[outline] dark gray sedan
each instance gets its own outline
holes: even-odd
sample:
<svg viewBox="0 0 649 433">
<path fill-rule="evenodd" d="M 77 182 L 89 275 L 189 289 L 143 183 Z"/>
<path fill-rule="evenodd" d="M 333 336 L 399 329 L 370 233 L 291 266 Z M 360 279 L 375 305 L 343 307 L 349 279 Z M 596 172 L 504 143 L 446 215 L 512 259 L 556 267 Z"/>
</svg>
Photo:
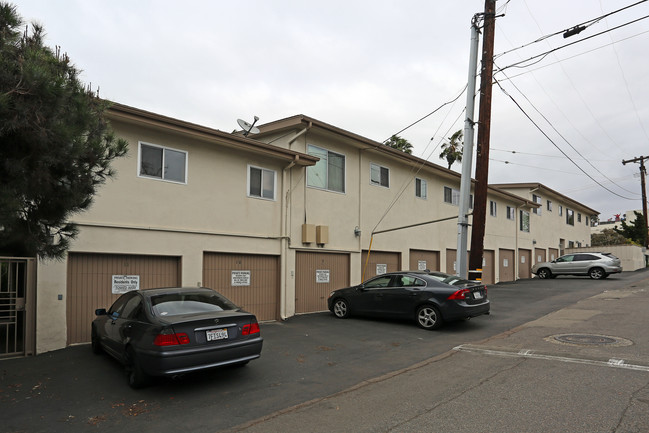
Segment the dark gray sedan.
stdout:
<svg viewBox="0 0 649 433">
<path fill-rule="evenodd" d="M 487 287 L 479 282 L 462 279 L 456 276 L 440 272 L 405 271 L 379 275 L 359 285 L 334 291 L 328 297 L 328 308 L 337 318 L 346 318 L 353 314 L 412 319 L 423 329 L 437 329 L 445 322 L 479 316 L 490 313 L 490 303 L 487 297 Z"/>
<path fill-rule="evenodd" d="M 135 388 L 145 385 L 151 376 L 174 376 L 195 371 L 228 365 L 244 365 L 260 356 L 263 342 L 256 316 L 242 310 L 220 294 L 209 288 L 162 288 L 128 292 L 116 300 L 109 310 L 98 309 L 91 330 L 92 348 L 95 353 L 105 352 L 126 366 L 129 385 Z"/>
</svg>

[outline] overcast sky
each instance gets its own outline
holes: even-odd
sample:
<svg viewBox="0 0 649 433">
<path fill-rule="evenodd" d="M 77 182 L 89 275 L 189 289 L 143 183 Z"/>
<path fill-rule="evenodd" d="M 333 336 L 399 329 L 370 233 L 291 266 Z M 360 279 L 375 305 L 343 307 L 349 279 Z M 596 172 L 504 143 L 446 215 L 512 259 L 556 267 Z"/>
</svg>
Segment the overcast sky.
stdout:
<svg viewBox="0 0 649 433">
<path fill-rule="evenodd" d="M 100 95 L 113 101 L 230 132 L 237 128 L 238 117 L 251 122 L 256 114 L 261 124 L 298 114 L 304 114 L 380 142 L 396 133 L 413 143 L 415 155 L 445 166 L 439 157 L 441 141 L 463 127 L 466 94 L 403 132 L 399 131 L 459 96 L 467 82 L 471 18 L 484 9 L 484 0 L 429 1 L 335 0 L 320 1 L 288 0 L 217 1 L 117 0 L 22 0 L 14 4 L 25 21 L 44 25 L 47 46 L 60 46 L 82 72 L 82 80 L 100 88 Z M 527 46 L 534 41 L 633 4 L 638 0 L 499 0 L 495 47 L 497 71 L 494 76 L 505 90 L 494 85 L 493 96 L 489 183 L 539 182 L 601 212 L 601 221 L 642 206 L 639 163 L 623 165 L 622 160 L 649 155 L 649 18 L 649 1 L 599 20 L 578 35 L 564 40 L 562 33 Z M 536 127 L 504 92 L 506 91 L 536 123 Z M 638 19 L 636 23 L 614 28 Z M 461 163 L 452 167 L 460 172 Z"/>
</svg>

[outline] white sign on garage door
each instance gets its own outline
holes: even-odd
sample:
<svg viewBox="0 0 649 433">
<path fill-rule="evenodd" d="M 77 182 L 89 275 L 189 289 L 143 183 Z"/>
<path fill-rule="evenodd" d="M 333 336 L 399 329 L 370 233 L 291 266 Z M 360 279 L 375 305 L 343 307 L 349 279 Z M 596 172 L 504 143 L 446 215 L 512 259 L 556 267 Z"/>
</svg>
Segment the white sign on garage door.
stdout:
<svg viewBox="0 0 649 433">
<path fill-rule="evenodd" d="M 233 287 L 240 286 L 251 286 L 251 270 L 231 270 L 231 284 Z"/>
<path fill-rule="evenodd" d="M 140 286 L 140 275 L 113 275 L 112 278 L 112 289 L 111 287 L 112 294 L 122 294 L 131 291 L 135 290 L 139 290 Z"/>
</svg>

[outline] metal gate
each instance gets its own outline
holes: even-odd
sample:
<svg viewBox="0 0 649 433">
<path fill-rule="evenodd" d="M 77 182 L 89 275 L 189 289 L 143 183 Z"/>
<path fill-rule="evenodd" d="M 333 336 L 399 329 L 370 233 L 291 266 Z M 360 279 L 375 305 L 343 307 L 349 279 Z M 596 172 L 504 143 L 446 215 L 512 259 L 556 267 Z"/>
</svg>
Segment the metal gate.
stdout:
<svg viewBox="0 0 649 433">
<path fill-rule="evenodd" d="M 35 260 L 30 258 L 0 258 L 0 358 L 33 355 L 35 339 L 34 330 L 35 304 L 34 300 L 35 288 Z"/>
</svg>

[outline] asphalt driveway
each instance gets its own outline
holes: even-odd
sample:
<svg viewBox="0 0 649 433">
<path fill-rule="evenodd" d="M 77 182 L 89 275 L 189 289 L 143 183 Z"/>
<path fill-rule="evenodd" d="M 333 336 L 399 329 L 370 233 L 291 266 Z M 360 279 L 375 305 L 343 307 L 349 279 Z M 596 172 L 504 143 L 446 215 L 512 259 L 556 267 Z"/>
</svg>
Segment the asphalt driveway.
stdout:
<svg viewBox="0 0 649 433">
<path fill-rule="evenodd" d="M 459 345 L 472 343 L 496 335 L 605 290 L 628 285 L 649 275 L 644 272 L 627 273 L 601 281 L 585 279 L 559 278 L 548 282 L 535 279 L 490 286 L 489 295 L 492 302 L 492 315 L 450 324 L 438 331 L 424 331 L 411 322 L 358 319 L 338 320 L 327 312 L 294 317 L 284 322 L 262 324 L 262 334 L 265 340 L 262 357 L 243 368 L 229 368 L 185 376 L 179 380 L 161 379 L 142 391 L 129 389 L 122 367 L 106 356 L 92 355 L 89 345 L 75 346 L 29 358 L 0 360 L 0 424 L 5 432 L 94 431 L 178 431 L 213 432 L 223 430 L 280 410 L 335 393 L 359 383 L 440 355 Z"/>
</svg>

